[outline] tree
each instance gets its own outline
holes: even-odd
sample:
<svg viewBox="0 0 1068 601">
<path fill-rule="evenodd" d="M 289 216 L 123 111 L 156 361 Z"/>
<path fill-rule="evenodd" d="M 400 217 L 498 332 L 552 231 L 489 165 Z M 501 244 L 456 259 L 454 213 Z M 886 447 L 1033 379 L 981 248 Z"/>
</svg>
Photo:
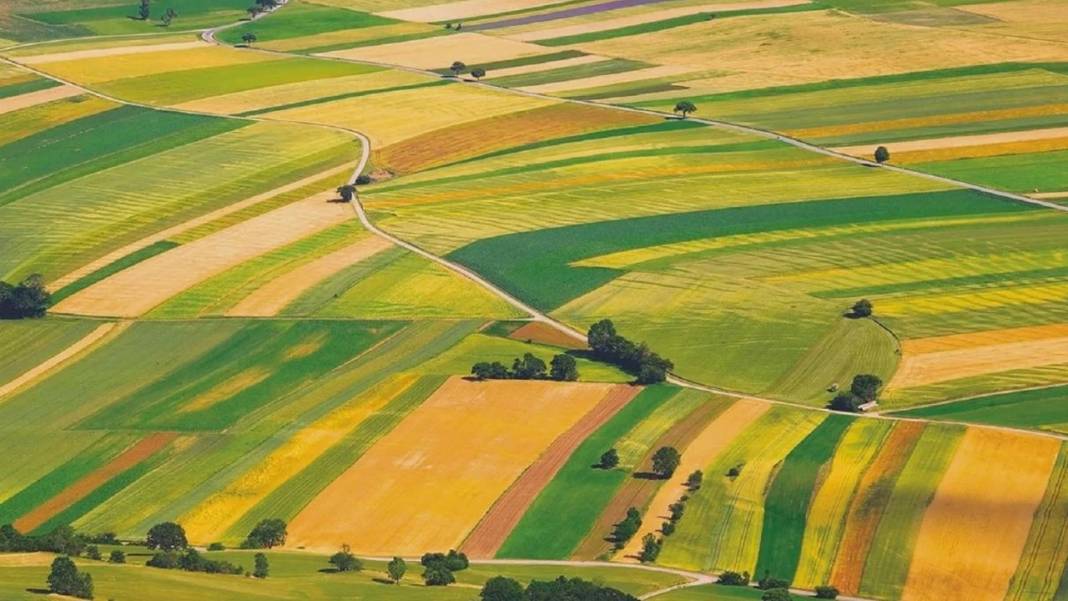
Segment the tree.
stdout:
<svg viewBox="0 0 1068 601">
<path fill-rule="evenodd" d="M 676 527 L 675 522 L 669 520 L 662 523 L 660 530 L 664 536 L 669 536 L 674 533 Z"/>
<path fill-rule="evenodd" d="M 73 561 L 67 556 L 60 556 L 53 561 L 50 572 L 47 578 L 48 589 L 53 593 L 87 599 L 93 599 L 93 583 L 90 574 L 80 574 Z"/>
<path fill-rule="evenodd" d="M 591 349 L 599 354 L 606 354 L 613 342 L 618 336 L 612 321 L 608 319 L 604 319 L 595 323 L 589 328 L 587 336 L 588 343 Z"/>
<path fill-rule="evenodd" d="M 355 196 L 356 190 L 355 186 L 350 184 L 346 184 L 337 188 L 336 191 L 344 202 L 351 202 Z"/>
<path fill-rule="evenodd" d="M 0 282 L 0 319 L 42 318 L 51 304 L 51 294 L 45 289 L 43 279 L 40 274 L 32 274 L 16 285 L 12 285 L 5 282 Z"/>
<path fill-rule="evenodd" d="M 888 149 L 884 146 L 879 146 L 874 153 L 874 158 L 876 162 L 881 164 L 886 162 L 890 160 L 890 153 Z"/>
<path fill-rule="evenodd" d="M 685 119 L 689 113 L 696 112 L 697 108 L 692 102 L 688 101 L 679 101 L 675 106 L 673 110 L 676 114 L 681 114 L 682 118 Z"/>
<path fill-rule="evenodd" d="M 686 487 L 691 491 L 699 490 L 703 481 L 703 472 L 700 470 L 696 470 L 688 476 L 686 483 Z"/>
<path fill-rule="evenodd" d="M 328 561 L 333 565 L 338 572 L 354 572 L 362 570 L 362 562 L 351 553 L 351 549 L 348 544 L 344 544 L 340 551 L 331 556 Z"/>
<path fill-rule="evenodd" d="M 164 27 L 168 27 L 171 23 L 179 14 L 172 8 L 167 8 L 166 12 L 161 18 L 161 23 Z"/>
<path fill-rule="evenodd" d="M 138 11 L 138 16 L 142 21 L 150 19 L 150 5 L 149 0 L 140 0 Z"/>
<path fill-rule="evenodd" d="M 869 299 L 861 299 L 852 306 L 850 316 L 856 318 L 861 318 L 870 317 L 873 312 L 873 305 Z"/>
<path fill-rule="evenodd" d="M 522 358 L 516 358 L 513 363 L 512 370 L 512 377 L 516 379 L 522 379 L 526 380 L 533 379 L 545 379 L 546 375 L 547 367 L 544 361 L 531 353 L 525 353 Z"/>
<path fill-rule="evenodd" d="M 717 581 L 718 584 L 729 586 L 749 586 L 750 576 L 748 572 L 744 572 L 740 573 L 732 571 L 724 571 L 719 577 Z"/>
<path fill-rule="evenodd" d="M 815 587 L 815 597 L 822 599 L 838 599 L 839 591 L 836 587 L 828 585 L 823 585 Z"/>
<path fill-rule="evenodd" d="M 619 463 L 619 458 L 618 453 L 614 447 L 603 453 L 600 458 L 599 467 L 606 470 L 615 468 Z"/>
<path fill-rule="evenodd" d="M 249 15 L 249 20 L 254 20 L 260 13 L 263 9 L 258 5 L 252 5 L 245 10 Z"/>
<path fill-rule="evenodd" d="M 485 69 L 480 67 L 476 67 L 469 72 L 477 80 L 479 80 L 486 75 Z"/>
<path fill-rule="evenodd" d="M 450 71 L 457 77 L 468 68 L 463 62 L 459 61 L 454 61 L 450 67 Z"/>
<path fill-rule="evenodd" d="M 90 545 L 85 549 L 86 557 L 89 559 L 98 561 L 102 559 L 102 556 L 99 549 L 96 545 Z"/>
<path fill-rule="evenodd" d="M 673 475 L 681 460 L 678 450 L 673 447 L 665 446 L 657 450 L 653 457 L 653 470 L 656 475 L 663 479 L 669 478 Z"/>
<path fill-rule="evenodd" d="M 455 578 L 452 572 L 443 565 L 438 564 L 434 564 L 426 568 L 423 574 L 424 583 L 428 586 L 446 586 L 455 582 Z"/>
<path fill-rule="evenodd" d="M 579 377 L 576 360 L 571 355 L 563 354 L 557 354 L 552 359 L 550 363 L 550 379 L 558 381 L 576 381 Z"/>
<path fill-rule="evenodd" d="M 864 402 L 851 392 L 841 392 L 834 397 L 829 404 L 829 408 L 836 411 L 851 412 L 860 412 L 860 407 Z"/>
<path fill-rule="evenodd" d="M 280 546 L 285 544 L 287 536 L 287 526 L 284 520 L 276 518 L 261 520 L 251 531 L 242 546 L 246 548 L 259 549 L 264 548 L 271 549 L 275 546 Z"/>
<path fill-rule="evenodd" d="M 669 505 L 670 519 L 672 522 L 676 522 L 680 520 L 684 513 L 685 509 L 685 503 L 681 501 Z"/>
<path fill-rule="evenodd" d="M 513 579 L 501 576 L 498 576 L 488 579 L 479 595 L 482 601 L 526 601 L 526 596 L 525 591 L 520 583 Z"/>
<path fill-rule="evenodd" d="M 269 573 L 269 565 L 267 556 L 263 553 L 256 553 L 254 556 L 254 567 L 253 576 L 257 578 L 266 578 Z"/>
<path fill-rule="evenodd" d="M 642 549 L 639 555 L 639 560 L 643 563 L 650 563 L 655 562 L 661 549 L 661 541 L 652 533 L 647 533 L 642 540 Z"/>
<path fill-rule="evenodd" d="M 761 601 L 792 601 L 793 597 L 789 593 L 788 589 L 784 588 L 768 589 L 761 595 Z"/>
<path fill-rule="evenodd" d="M 637 379 L 638 384 L 646 385 L 658 383 L 662 382 L 666 380 L 667 372 L 663 366 L 646 363 L 640 367 Z"/>
<path fill-rule="evenodd" d="M 220 542 L 211 542 L 206 550 L 211 551 L 224 551 L 226 548 L 224 544 Z"/>
<path fill-rule="evenodd" d="M 109 563 L 118 564 L 122 564 L 126 563 L 126 558 L 125 553 L 121 550 L 112 550 L 109 557 Z"/>
<path fill-rule="evenodd" d="M 871 374 L 859 374 L 854 377 L 851 386 L 851 392 L 864 403 L 872 402 L 876 400 L 883 383 L 879 377 Z"/>
<path fill-rule="evenodd" d="M 77 556 L 81 554 L 86 546 L 84 538 L 78 535 L 70 525 L 62 525 L 55 528 L 44 536 L 38 543 L 39 550 L 53 551 L 51 552 L 73 556 Z"/>
<path fill-rule="evenodd" d="M 500 362 L 495 361 L 491 363 L 487 362 L 480 362 L 473 365 L 471 372 L 478 380 L 497 379 L 508 379 L 510 375 L 507 368 Z"/>
<path fill-rule="evenodd" d="M 356 185 L 368 185 L 372 183 L 372 179 L 370 175 L 366 174 L 361 174 L 356 177 L 355 182 Z"/>
<path fill-rule="evenodd" d="M 631 507 L 627 509 L 626 517 L 615 525 L 611 537 L 617 550 L 623 548 L 627 542 L 636 534 L 641 525 L 641 515 L 635 507 Z"/>
<path fill-rule="evenodd" d="M 387 573 L 390 579 L 395 583 L 399 583 L 404 576 L 407 570 L 407 565 L 404 559 L 399 557 L 395 557 L 387 564 Z"/>
<path fill-rule="evenodd" d="M 246 46 L 251 46 L 253 42 L 257 41 L 257 36 L 251 32 L 247 32 L 243 34 L 241 38 L 245 45 Z"/>
<path fill-rule="evenodd" d="M 146 546 L 151 550 L 159 549 L 166 552 L 176 550 L 184 549 L 189 546 L 184 529 L 179 524 L 172 522 L 164 522 L 155 525 L 149 529 L 146 539 Z"/>
</svg>

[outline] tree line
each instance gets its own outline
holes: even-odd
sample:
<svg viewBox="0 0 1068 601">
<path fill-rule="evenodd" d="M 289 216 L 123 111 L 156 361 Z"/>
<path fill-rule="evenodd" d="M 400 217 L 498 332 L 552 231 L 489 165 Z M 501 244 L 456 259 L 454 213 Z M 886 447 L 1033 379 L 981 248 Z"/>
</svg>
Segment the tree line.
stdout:
<svg viewBox="0 0 1068 601">
<path fill-rule="evenodd" d="M 531 380 L 577 381 L 579 377 L 576 360 L 568 354 L 557 354 L 552 358 L 549 366 L 541 359 L 530 353 L 526 353 L 520 358 L 515 358 L 510 369 L 499 361 L 475 363 L 471 369 L 471 373 L 477 380 L 500 380 L 504 379 Z"/>
<path fill-rule="evenodd" d="M 613 588 L 576 578 L 566 578 L 562 576 L 550 581 L 533 580 L 526 587 L 512 578 L 497 576 L 487 580 L 480 593 L 480 601 L 639 601 L 636 597 Z"/>
<path fill-rule="evenodd" d="M 589 346 L 596 358 L 616 365 L 636 377 L 639 384 L 650 384 L 663 382 L 674 367 L 673 362 L 650 350 L 645 343 L 635 343 L 618 334 L 612 321 L 607 318 L 594 324 L 589 328 L 587 336 Z"/>
</svg>

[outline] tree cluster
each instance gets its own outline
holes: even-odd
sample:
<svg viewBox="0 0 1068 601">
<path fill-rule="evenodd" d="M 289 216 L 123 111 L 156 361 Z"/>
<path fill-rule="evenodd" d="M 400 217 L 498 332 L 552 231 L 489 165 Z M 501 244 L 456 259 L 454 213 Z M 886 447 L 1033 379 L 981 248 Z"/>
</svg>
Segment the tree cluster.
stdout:
<svg viewBox="0 0 1068 601">
<path fill-rule="evenodd" d="M 823 585 L 815 587 L 815 598 L 824 599 L 838 599 L 839 591 L 836 587 L 828 585 Z"/>
<path fill-rule="evenodd" d="M 285 544 L 287 537 L 287 526 L 285 521 L 277 518 L 261 520 L 253 529 L 242 544 L 241 547 L 245 549 L 271 549 L 276 546 L 281 546 Z"/>
<path fill-rule="evenodd" d="M 465 570 L 470 565 L 466 554 L 449 549 L 448 553 L 426 553 L 421 558 L 420 563 L 424 568 L 423 578 L 426 586 L 445 586 L 456 581 L 453 572 Z"/>
<path fill-rule="evenodd" d="M 29 276 L 19 283 L 15 285 L 0 281 L 0 319 L 40 318 L 44 316 L 52 301 L 51 294 L 45 289 L 42 275 L 34 274 Z"/>
<path fill-rule="evenodd" d="M 63 595 L 85 599 L 93 599 L 94 587 L 91 575 L 79 572 L 73 561 L 67 556 L 60 556 L 53 561 L 47 580 L 49 591 L 55 594 Z"/>
<path fill-rule="evenodd" d="M 43 535 L 34 536 L 22 534 L 11 525 L 0 526 L 0 552 L 34 552 L 43 551 L 66 555 L 74 557 L 82 554 L 88 544 L 104 539 L 113 538 L 111 534 L 94 537 L 78 534 L 69 525 L 62 525 Z"/>
<path fill-rule="evenodd" d="M 588 343 L 595 357 L 603 361 L 611 363 L 636 376 L 638 384 L 651 384 L 665 381 L 668 373 L 675 366 L 672 362 L 649 350 L 645 343 L 635 343 L 618 334 L 612 322 L 606 319 L 593 324 L 588 331 Z"/>
<path fill-rule="evenodd" d="M 626 517 L 615 525 L 611 534 L 611 539 L 614 545 L 617 550 L 622 549 L 631 538 L 637 533 L 641 526 L 641 513 L 634 507 L 629 507 L 626 513 Z"/>
<path fill-rule="evenodd" d="M 870 374 L 860 374 L 853 377 L 849 392 L 841 392 L 829 403 L 829 408 L 839 411 L 859 412 L 864 404 L 876 401 L 883 383 L 880 377 Z"/>
<path fill-rule="evenodd" d="M 870 317 L 873 313 L 873 303 L 867 299 L 858 300 L 852 307 L 847 316 L 853 318 L 863 318 Z"/>
<path fill-rule="evenodd" d="M 780 578 L 773 577 L 766 571 L 765 575 L 757 581 L 757 588 L 761 590 L 788 589 L 790 585 L 790 582 Z"/>
<path fill-rule="evenodd" d="M 176 551 L 160 551 L 156 553 L 146 562 L 146 566 L 163 569 L 174 569 L 192 572 L 198 572 L 216 574 L 235 574 L 239 575 L 244 573 L 244 568 L 226 561 L 206 559 L 198 550 L 188 547 L 184 552 L 180 553 Z"/>
<path fill-rule="evenodd" d="M 733 571 L 726 571 L 721 574 L 717 580 L 717 584 L 728 586 L 749 586 L 750 580 L 750 575 L 748 571 L 741 572 L 741 573 Z"/>
<path fill-rule="evenodd" d="M 499 361 L 489 362 L 478 362 L 472 366 L 471 373 L 479 380 L 515 379 L 520 380 L 539 380 L 550 379 L 556 381 L 576 381 L 579 376 L 576 360 L 572 356 L 565 354 L 559 354 L 554 356 L 551 361 L 551 365 L 547 366 L 543 360 L 530 353 L 526 353 L 520 358 L 515 358 L 510 369 Z"/>
<path fill-rule="evenodd" d="M 652 459 L 653 471 L 659 478 L 664 479 L 672 478 L 681 461 L 681 456 L 678 450 L 673 447 L 666 446 L 658 449 L 654 454 Z"/>
<path fill-rule="evenodd" d="M 518 581 L 502 576 L 498 576 L 487 580 L 480 594 L 481 601 L 638 601 L 635 597 L 619 590 L 577 578 L 568 579 L 562 576 L 553 581 L 532 581 L 525 589 Z"/>
</svg>

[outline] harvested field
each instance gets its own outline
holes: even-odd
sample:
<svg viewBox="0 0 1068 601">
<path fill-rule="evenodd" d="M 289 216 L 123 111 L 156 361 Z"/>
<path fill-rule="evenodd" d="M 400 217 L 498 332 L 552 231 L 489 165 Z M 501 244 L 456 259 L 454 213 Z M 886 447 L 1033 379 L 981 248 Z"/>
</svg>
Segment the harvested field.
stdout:
<svg viewBox="0 0 1068 601">
<path fill-rule="evenodd" d="M 903 141 L 886 144 L 894 157 L 899 153 L 910 153 L 918 151 L 991 145 L 1012 142 L 1022 142 L 1068 138 L 1068 127 L 1052 128 L 956 136 Z M 835 147 L 834 150 L 857 156 L 868 157 L 874 150 L 874 145 L 868 145 Z"/>
<path fill-rule="evenodd" d="M 72 359 L 85 350 L 89 348 L 113 330 L 121 331 L 127 324 L 106 323 L 99 326 L 82 338 L 66 348 L 12 380 L 0 386 L 0 399 L 12 393 Z"/>
<path fill-rule="evenodd" d="M 711 13 L 722 13 L 745 10 L 765 9 L 806 4 L 811 0 L 754 0 L 746 2 L 729 2 L 672 8 L 646 12 L 620 17 L 599 19 L 595 21 L 550 28 L 545 28 L 508 35 L 507 38 L 522 41 L 537 41 L 555 38 L 574 36 L 623 28 L 706 12 Z"/>
<path fill-rule="evenodd" d="M 158 44 L 146 44 L 97 48 L 56 53 L 38 54 L 18 58 L 19 62 L 30 65 L 38 65 L 55 62 L 80 60 L 94 58 L 124 56 L 124 55 L 181 50 L 196 48 L 205 48 L 204 43 L 200 41 L 186 41 Z"/>
<path fill-rule="evenodd" d="M 965 597 L 979 601 L 1000 601 L 1004 598 L 1027 539 L 1035 512 L 1042 500 L 1060 448 L 1060 442 L 1047 438 L 1009 433 L 981 428 L 971 428 L 965 435 L 924 517 L 902 597 L 902 601 L 923 601 Z M 997 524 L 997 535 L 992 537 L 990 527 Z"/>
<path fill-rule="evenodd" d="M 609 420 L 624 406 L 640 392 L 641 388 L 633 386 L 616 386 L 594 408 L 567 431 L 555 440 L 494 504 L 463 543 L 462 550 L 475 558 L 491 558 L 495 555 L 508 536 L 541 491 L 555 476 L 578 446 L 591 434 Z"/>
<path fill-rule="evenodd" d="M 917 354 L 907 340 L 902 346 L 903 356 L 899 368 L 888 385 L 888 390 L 903 389 L 986 374 L 1063 363 L 1068 362 L 1068 336 L 1064 336 L 1018 341 L 1013 341 L 1012 329 L 1000 332 L 984 333 L 983 339 L 989 340 L 988 335 L 998 336 L 1002 342 L 993 344 Z M 1058 325 L 1044 329 L 1043 333 L 1062 332 L 1066 326 Z M 934 343 L 923 343 L 915 346 L 929 349 Z M 1029 335 L 1036 330 L 1028 329 L 1023 335 Z"/>
<path fill-rule="evenodd" d="M 141 315 L 185 289 L 238 263 L 346 220 L 356 218 L 349 205 L 328 202 L 336 195 L 332 192 L 318 195 L 259 216 L 151 258 L 68 297 L 55 307 L 57 312 L 96 315 L 134 317 Z"/>
<path fill-rule="evenodd" d="M 189 539 L 200 543 L 220 540 L 229 527 L 270 493 L 302 471 L 391 401 L 419 380 L 415 374 L 405 374 L 391 378 L 298 431 L 256 465 L 182 517 L 180 521 L 186 529 Z"/>
<path fill-rule="evenodd" d="M 410 21 L 435 22 L 476 17 L 558 4 L 567 0 L 461 0 L 457 1 L 420 7 L 385 11 L 377 14 L 391 18 Z"/>
<path fill-rule="evenodd" d="M 458 546 L 502 493 L 534 462 L 546 448 L 616 387 L 602 384 L 565 384 L 525 381 L 472 382 L 453 377 L 391 432 L 384 437 L 339 478 L 331 483 L 290 523 L 289 545 L 332 550 L 342 543 L 351 543 L 354 552 L 375 555 L 398 554 L 409 556 Z"/>
<path fill-rule="evenodd" d="M 542 94 L 549 94 L 559 92 L 604 86 L 609 85 L 678 75 L 688 72 L 691 68 L 669 65 L 658 66 L 596 76 L 523 87 L 518 88 L 525 91 Z"/>
<path fill-rule="evenodd" d="M 0 554 L 0 568 L 23 567 L 42 567 L 49 566 L 55 559 L 55 555 L 51 553 L 41 552 L 33 552 L 31 553 L 8 553 Z"/>
<path fill-rule="evenodd" d="M 452 35 L 349 49 L 324 53 L 323 56 L 347 59 L 362 60 L 425 69 L 447 68 L 456 57 L 462 57 L 465 63 L 474 66 L 481 62 L 498 61 L 546 53 L 546 49 L 541 46 L 473 33 L 464 32 Z"/>
<path fill-rule="evenodd" d="M 147 436 L 100 468 L 86 475 L 28 513 L 18 518 L 13 524 L 20 532 L 30 532 L 69 506 L 84 498 L 109 480 L 150 457 L 171 442 L 176 437 L 176 433 L 164 432 Z"/>
<path fill-rule="evenodd" d="M 392 243 L 376 235 L 372 235 L 353 244 L 303 265 L 271 281 L 248 296 L 225 313 L 229 316 L 270 316 L 279 314 L 289 303 L 297 299 L 300 295 L 320 282 L 342 270 L 392 247 Z"/>
<path fill-rule="evenodd" d="M 63 85 L 32 92 L 0 99 L 0 115 L 53 101 L 82 95 L 84 91 L 73 86 Z"/>
<path fill-rule="evenodd" d="M 859 592 L 865 561 L 882 517 L 883 510 L 892 492 L 898 476 L 908 460 L 924 428 L 921 422 L 897 422 L 878 454 L 861 479 L 849 507 L 830 578 L 826 580 L 836 586 L 846 595 L 855 595 Z"/>
<path fill-rule="evenodd" d="M 584 349 L 588 346 L 583 342 L 543 322 L 533 321 L 516 329 L 509 334 L 509 338 L 521 341 L 528 341 L 570 349 Z"/>
<path fill-rule="evenodd" d="M 736 402 L 703 429 L 682 451 L 682 459 L 673 479 L 661 486 L 646 508 L 642 520 L 642 528 L 616 556 L 632 560 L 641 550 L 641 538 L 648 533 L 655 533 L 662 521 L 661 517 L 670 514 L 669 506 L 677 501 L 679 497 L 687 491 L 685 480 L 695 470 L 705 471 L 734 441 L 737 437 L 771 408 L 769 404 L 755 400 L 743 399 Z"/>
</svg>

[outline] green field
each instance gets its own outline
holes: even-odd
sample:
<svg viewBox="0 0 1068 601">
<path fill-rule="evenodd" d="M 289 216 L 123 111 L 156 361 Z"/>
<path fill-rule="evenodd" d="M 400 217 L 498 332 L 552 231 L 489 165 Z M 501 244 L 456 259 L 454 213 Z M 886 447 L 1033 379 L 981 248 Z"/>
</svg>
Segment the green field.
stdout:
<svg viewBox="0 0 1068 601">
<path fill-rule="evenodd" d="M 951 403 L 918 408 L 894 414 L 904 417 L 911 417 L 948 420 L 1025 428 L 1035 428 L 1064 433 L 1068 428 L 1068 389 L 1062 385 L 1044 388 L 985 396 Z"/>
</svg>

